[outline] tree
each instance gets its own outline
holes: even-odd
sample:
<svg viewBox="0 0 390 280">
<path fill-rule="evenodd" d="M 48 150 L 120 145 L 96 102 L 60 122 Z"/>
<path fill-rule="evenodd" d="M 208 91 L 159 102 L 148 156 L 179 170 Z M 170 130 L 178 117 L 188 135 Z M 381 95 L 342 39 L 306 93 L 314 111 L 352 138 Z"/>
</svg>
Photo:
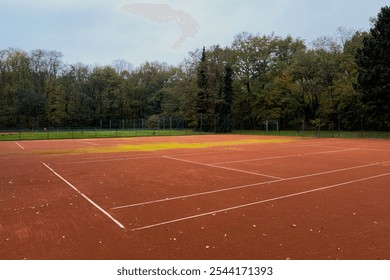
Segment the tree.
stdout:
<svg viewBox="0 0 390 280">
<path fill-rule="evenodd" d="M 334 109 L 335 111 L 335 129 L 337 126 L 337 130 L 355 130 L 361 128 L 361 112 L 362 104 L 360 100 L 359 94 L 354 87 L 357 81 L 358 67 L 355 60 L 355 56 L 358 48 L 362 47 L 363 43 L 363 38 L 369 33 L 356 31 L 357 32 L 348 34 L 345 32 L 341 33 L 343 29 L 339 29 L 341 34 L 341 41 L 343 48 L 342 54 L 340 55 L 337 78 L 334 83 L 335 103 Z"/>
<path fill-rule="evenodd" d="M 89 126 L 93 125 L 94 116 L 92 108 L 93 108 L 93 99 L 92 92 L 89 87 L 90 83 L 89 82 L 91 74 L 91 69 L 87 66 L 80 63 L 69 65 L 68 70 L 63 73 L 59 79 L 59 82 L 65 91 L 66 109 L 65 107 L 66 117 L 66 124 L 69 126 Z"/>
<path fill-rule="evenodd" d="M 355 58 L 358 66 L 358 71 L 357 88 L 362 94 L 361 99 L 365 106 L 366 110 L 366 120 L 372 129 L 379 129 L 381 130 L 390 129 L 390 40 L 390 7 L 387 6 L 382 8 L 375 21 L 374 25 L 369 34 L 363 41 L 363 47 L 358 50 Z"/>
<path fill-rule="evenodd" d="M 321 37 L 315 41 L 312 48 L 307 49 L 303 40 L 289 36 L 279 37 L 274 34 L 266 35 L 243 33 L 237 35 L 230 47 L 222 48 L 218 45 L 197 49 L 189 54 L 177 68 L 158 62 L 146 62 L 135 69 L 125 60 L 116 60 L 109 66 L 89 67 L 81 64 L 67 65 L 62 62 L 62 54 L 56 51 L 38 50 L 27 52 L 16 49 L 0 50 L 0 128 L 62 126 L 97 126 L 112 119 L 114 127 L 122 120 L 150 119 L 158 123 L 159 118 L 173 117 L 184 120 L 186 126 L 204 131 L 225 132 L 235 129 L 254 129 L 262 127 L 265 121 L 278 120 L 282 129 L 298 129 L 303 120 L 328 129 L 360 129 L 364 110 L 372 128 L 388 129 L 390 125 L 389 116 L 389 29 L 388 8 L 384 8 L 378 18 L 373 20 L 371 34 L 339 28 L 337 37 Z"/>
<path fill-rule="evenodd" d="M 204 46 L 203 48 L 201 59 L 198 66 L 197 75 L 197 83 L 198 87 L 196 105 L 198 116 L 198 123 L 197 128 L 201 131 L 208 131 L 211 126 L 209 117 L 211 112 L 210 109 L 210 95 L 208 87 L 207 70 L 206 51 Z"/>
<path fill-rule="evenodd" d="M 178 114 L 182 117 L 188 127 L 194 128 L 198 128 L 199 117 L 197 105 L 198 91 L 197 70 L 197 66 L 199 63 L 201 52 L 199 49 L 195 52 L 190 52 L 188 57 L 180 64 L 179 69 L 175 76 L 175 82 L 170 85 L 170 90 L 177 96 L 175 99 L 180 101 Z M 167 104 L 165 103 L 163 108 L 167 109 Z M 169 97 L 164 100 L 169 102 Z M 171 112 L 168 109 L 166 112 L 167 113 Z"/>
<path fill-rule="evenodd" d="M 119 94 L 120 77 L 112 67 L 107 66 L 105 67 L 96 67 L 92 72 L 89 82 L 90 83 L 89 88 L 94 99 L 93 103 L 93 107 L 95 115 L 95 124 L 101 121 L 108 120 L 113 120 L 118 119 L 119 109 L 118 111 L 119 102 L 118 98 Z"/>
<path fill-rule="evenodd" d="M 232 112 L 233 90 L 233 70 L 231 65 L 228 62 L 225 67 L 225 75 L 224 75 L 222 88 L 219 100 L 218 100 L 216 105 L 217 121 L 217 132 L 222 132 L 227 133 L 233 131 L 232 122 Z"/>
<path fill-rule="evenodd" d="M 283 38 L 273 35 L 254 35 L 247 33 L 242 33 L 236 36 L 232 46 L 235 56 L 234 67 L 239 88 L 234 101 L 234 113 L 235 123 L 241 128 L 254 128 L 268 120 L 278 120 L 283 114 L 278 98 L 282 96 L 274 96 L 276 89 L 279 85 L 275 85 L 282 73 L 294 63 L 298 54 L 303 53 L 306 48 L 303 41 L 299 39 L 294 39 L 290 36 Z"/>
</svg>

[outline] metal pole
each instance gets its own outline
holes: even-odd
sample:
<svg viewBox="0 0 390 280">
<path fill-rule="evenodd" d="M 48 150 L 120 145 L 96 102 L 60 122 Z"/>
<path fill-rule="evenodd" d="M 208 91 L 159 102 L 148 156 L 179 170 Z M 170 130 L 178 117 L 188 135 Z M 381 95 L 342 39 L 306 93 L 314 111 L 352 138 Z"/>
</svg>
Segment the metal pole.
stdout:
<svg viewBox="0 0 390 280">
<path fill-rule="evenodd" d="M 338 111 L 338 137 L 340 137 L 340 129 L 341 115 L 340 108 Z"/>
<path fill-rule="evenodd" d="M 200 116 L 201 114 L 201 118 L 200 129 L 201 133 L 203 130 L 203 115 L 201 112 Z"/>
</svg>

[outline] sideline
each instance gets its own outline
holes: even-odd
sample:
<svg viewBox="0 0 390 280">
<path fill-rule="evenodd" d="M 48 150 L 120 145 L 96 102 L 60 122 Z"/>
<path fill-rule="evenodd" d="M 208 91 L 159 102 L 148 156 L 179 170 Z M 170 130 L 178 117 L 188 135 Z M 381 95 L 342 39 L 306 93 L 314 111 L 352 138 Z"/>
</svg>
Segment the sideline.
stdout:
<svg viewBox="0 0 390 280">
<path fill-rule="evenodd" d="M 80 191 L 74 186 L 60 175 L 45 163 L 43 162 L 41 163 L 55 175 L 63 181 L 69 186 L 73 189 L 83 197 L 90 203 L 105 215 L 121 228 L 123 229 L 127 229 L 120 222 L 113 217 L 106 211 L 96 203 L 93 201 L 87 196 Z"/>
<path fill-rule="evenodd" d="M 15 144 L 19 146 L 21 149 L 25 150 L 25 148 L 19 143 L 15 141 Z"/>
</svg>

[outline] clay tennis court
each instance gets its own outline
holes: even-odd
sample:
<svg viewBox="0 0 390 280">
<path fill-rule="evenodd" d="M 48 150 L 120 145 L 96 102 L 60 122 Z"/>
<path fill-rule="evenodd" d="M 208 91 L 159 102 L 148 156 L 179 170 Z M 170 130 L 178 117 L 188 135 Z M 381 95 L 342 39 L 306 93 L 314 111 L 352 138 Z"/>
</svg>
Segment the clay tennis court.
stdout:
<svg viewBox="0 0 390 280">
<path fill-rule="evenodd" d="M 197 136 L 36 141 L 0 142 L 0 259 L 315 259 L 390 259 L 390 140 L 321 139 L 230 135 L 202 135 Z"/>
</svg>

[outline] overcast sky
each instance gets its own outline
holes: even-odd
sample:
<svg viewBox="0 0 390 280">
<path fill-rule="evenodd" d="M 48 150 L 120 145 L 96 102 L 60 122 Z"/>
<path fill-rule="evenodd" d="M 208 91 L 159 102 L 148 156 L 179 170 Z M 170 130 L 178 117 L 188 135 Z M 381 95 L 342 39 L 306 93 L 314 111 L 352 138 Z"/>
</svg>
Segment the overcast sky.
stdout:
<svg viewBox="0 0 390 280">
<path fill-rule="evenodd" d="M 57 50 L 63 53 L 63 62 L 70 63 L 80 62 L 88 64 L 110 64 L 116 59 L 125 59 L 136 66 L 146 61 L 158 61 L 176 65 L 186 57 L 189 51 L 217 44 L 223 47 L 232 43 L 234 36 L 243 31 L 268 35 L 273 32 L 280 36 L 290 35 L 303 39 L 308 43 L 319 37 L 335 35 L 339 26 L 359 30 L 368 30 L 370 26 L 369 18 L 377 15 L 381 7 L 389 5 L 388 0 L 236 0 L 79 0 L 0 0 L 0 49 L 11 47 L 19 48 L 28 51 L 35 49 Z"/>
</svg>

